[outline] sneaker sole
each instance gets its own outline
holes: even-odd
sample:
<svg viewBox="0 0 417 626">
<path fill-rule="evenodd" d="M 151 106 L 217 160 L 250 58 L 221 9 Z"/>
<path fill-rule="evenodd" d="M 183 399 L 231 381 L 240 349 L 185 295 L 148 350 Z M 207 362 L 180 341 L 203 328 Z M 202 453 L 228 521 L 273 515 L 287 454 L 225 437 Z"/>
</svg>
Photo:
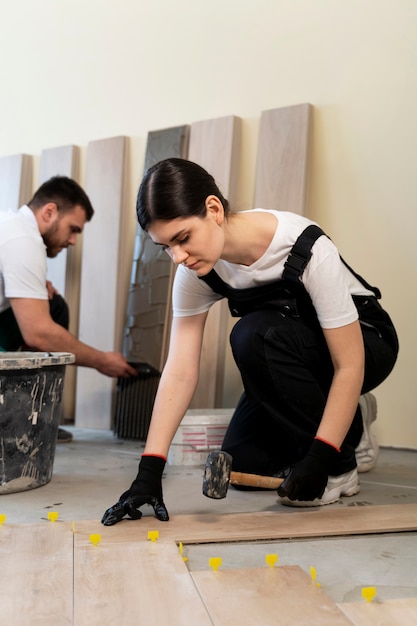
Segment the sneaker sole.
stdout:
<svg viewBox="0 0 417 626">
<path fill-rule="evenodd" d="M 325 492 L 322 497 L 322 498 L 311 501 L 291 500 L 286 497 L 280 499 L 281 503 L 286 506 L 290 506 L 300 508 L 322 506 L 338 502 L 343 495 L 347 497 L 355 495 L 360 492 L 360 486 L 357 471 L 353 470 L 352 476 L 348 482 L 340 486 L 336 485 L 328 490 L 327 486 Z"/>
</svg>

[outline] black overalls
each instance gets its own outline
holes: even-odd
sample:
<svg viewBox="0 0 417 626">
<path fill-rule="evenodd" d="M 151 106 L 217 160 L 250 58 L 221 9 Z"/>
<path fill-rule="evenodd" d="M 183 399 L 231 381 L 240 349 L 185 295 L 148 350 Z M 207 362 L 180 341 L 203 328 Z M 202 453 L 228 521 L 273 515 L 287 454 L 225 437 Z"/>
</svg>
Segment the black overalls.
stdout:
<svg viewBox="0 0 417 626">
<path fill-rule="evenodd" d="M 334 372 L 330 355 L 311 300 L 300 278 L 311 256 L 311 248 L 318 237 L 324 234 L 318 226 L 310 225 L 298 238 L 287 259 L 282 279 L 266 285 L 244 289 L 235 289 L 226 284 L 214 270 L 202 278 L 213 290 L 227 298 L 232 315 L 241 318 L 233 328 L 230 338 L 233 355 L 241 374 L 244 390 L 225 436 L 222 448 L 233 456 L 233 470 L 238 471 L 271 475 L 303 458 L 309 449 L 322 417 Z M 375 296 L 352 296 L 358 311 L 365 347 L 365 373 L 362 393 L 372 390 L 386 378 L 394 366 L 398 351 L 398 339 L 391 320 L 377 301 L 382 296 L 377 288 L 372 287 L 349 267 L 352 272 Z M 355 451 L 363 432 L 362 417 L 358 407 L 350 429 L 342 445 L 337 466 L 331 469 L 331 475 L 338 475 L 351 470 L 356 466 Z"/>
</svg>

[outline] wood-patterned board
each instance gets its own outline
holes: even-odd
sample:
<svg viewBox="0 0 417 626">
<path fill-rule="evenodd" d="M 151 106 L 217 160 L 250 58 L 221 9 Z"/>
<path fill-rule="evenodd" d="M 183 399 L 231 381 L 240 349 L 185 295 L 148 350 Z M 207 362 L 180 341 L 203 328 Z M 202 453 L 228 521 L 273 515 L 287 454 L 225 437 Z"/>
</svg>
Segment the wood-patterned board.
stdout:
<svg viewBox="0 0 417 626">
<path fill-rule="evenodd" d="M 308 187 L 309 156 L 312 119 L 312 107 L 308 104 L 301 104 L 264 111 L 261 115 L 259 134 L 255 191 L 255 206 L 264 208 L 294 212 L 303 215 L 306 211 L 306 203 Z"/>
<path fill-rule="evenodd" d="M 16 525 L 2 524 L 0 530 L 0 624 L 19 626 L 54 626 L 122 623 L 126 626 L 141 624 L 171 624 L 175 626 L 246 624 L 260 623 L 299 626 L 303 624 L 353 624 L 360 626 L 383 624 L 409 626 L 415 623 L 416 598 L 389 601 L 371 606 L 364 603 L 340 604 L 338 609 L 298 566 L 194 572 L 189 573 L 176 542 L 191 543 L 266 539 L 395 532 L 417 530 L 417 504 L 402 505 L 357 507 L 283 513 L 177 516 L 167 523 L 157 522 L 154 517 L 144 517 L 139 521 L 122 522 L 112 527 L 103 527 L 98 520 Z M 148 530 L 159 530 L 157 542 L 148 541 Z M 100 542 L 95 546 L 91 540 L 91 534 L 100 534 Z"/>
<path fill-rule="evenodd" d="M 237 624 L 244 626 L 259 624 L 263 626 L 310 626 L 314 625 L 327 626 L 345 626 L 351 623 L 342 612 L 326 595 L 323 591 L 312 584 L 311 578 L 298 566 L 287 566 L 283 567 L 274 567 L 231 569 L 212 571 L 192 571 L 191 575 L 214 624 L 225 626 L 233 626 Z"/>
<path fill-rule="evenodd" d="M 165 625 L 176 626 L 209 626 L 212 622 L 198 594 L 184 562 L 175 543 L 143 542 L 133 542 L 128 546 L 124 544 L 79 544 L 76 539 L 74 553 L 74 616 L 77 626 L 96 624 L 119 624 L 137 626 L 144 624 L 155 626 Z"/>
<path fill-rule="evenodd" d="M 157 248 L 138 225 L 136 233 L 129 293 L 127 305 L 127 323 L 125 333 L 123 354 L 131 361 L 144 362 L 161 371 L 165 363 L 167 354 L 167 341 L 171 319 L 171 289 L 175 266 L 164 251 Z M 176 127 L 148 132 L 144 171 L 163 159 L 174 157 L 186 158 L 188 152 L 189 126 L 184 125 Z"/>
<path fill-rule="evenodd" d="M 47 259 L 48 278 L 63 296 L 68 304 L 70 315 L 70 324 L 69 329 L 76 337 L 78 333 L 78 323 L 80 283 L 82 244 L 82 237 L 78 237 L 77 244 L 61 251 L 56 257 Z M 40 168 L 39 185 L 56 175 L 66 176 L 77 180 L 79 163 L 79 147 L 72 145 L 46 149 L 42 151 L 40 159 Z M 75 416 L 75 401 L 76 367 L 67 367 L 66 372 L 63 405 L 65 419 L 73 420 Z"/>
<path fill-rule="evenodd" d="M 18 154 L 14 155 L 0 157 L 0 210 L 16 209 L 31 199 L 32 193 L 32 157 L 25 154 Z"/>
<path fill-rule="evenodd" d="M 65 298 L 69 305 L 71 305 L 70 299 L 71 294 L 70 291 L 76 284 L 79 293 L 79 277 L 81 253 L 80 241 L 77 246 L 62 250 L 57 257 L 48 259 L 48 278 Z M 77 179 L 79 158 L 79 148 L 73 145 L 47 149 L 42 151 L 40 159 L 40 167 L 39 184 L 42 184 L 53 176 L 59 175 Z M 75 303 L 78 310 L 78 294 Z M 74 257 L 78 257 L 77 261 Z M 78 274 L 74 271 L 77 270 Z M 76 308 L 71 306 L 72 309 Z"/>
<path fill-rule="evenodd" d="M 56 523 L 10 526 L 4 523 L 0 528 L 0 625 L 5 626 L 65 626 L 73 623 L 73 537 L 70 524 L 62 524 Z"/>
<path fill-rule="evenodd" d="M 121 136 L 90 142 L 87 149 L 86 176 L 85 190 L 89 196 L 95 210 L 92 221 L 85 226 L 83 237 L 79 323 L 79 340 L 105 351 L 121 351 L 122 347 L 123 328 L 125 323 L 128 281 L 130 271 L 125 258 L 124 240 L 129 224 L 129 214 L 134 215 L 132 208 L 125 205 L 125 174 L 128 142 L 126 137 Z M 115 388 L 115 381 L 93 369 L 81 367 L 77 372 L 76 427 L 106 429 L 112 428 L 113 397 Z"/>
<path fill-rule="evenodd" d="M 214 178 L 224 196 L 233 206 L 236 193 L 238 169 L 240 157 L 241 135 L 241 119 L 235 116 L 225 117 L 191 123 L 188 159 L 197 163 L 206 169 Z M 227 302 L 223 300 L 212 306 L 207 319 L 200 363 L 200 380 L 189 408 L 214 408 L 222 406 L 226 352 L 229 348 L 227 338 L 227 323 L 229 316 Z"/>
<path fill-rule="evenodd" d="M 381 602 L 376 599 L 371 602 L 367 602 L 339 603 L 338 606 L 348 618 L 353 625 L 358 626 L 415 626 L 417 623 L 417 598 L 403 598 L 399 599 L 394 599 Z"/>
<path fill-rule="evenodd" d="M 160 522 L 154 517 L 151 507 L 144 507 L 144 515 L 140 521 L 124 520 L 115 526 L 105 527 L 97 520 L 76 522 L 75 532 L 88 542 L 89 533 L 101 533 L 103 540 L 115 543 L 129 541 L 140 541 L 146 539 L 148 531 L 158 530 L 160 535 L 159 541 L 175 541 L 185 543 L 215 543 L 220 542 L 322 537 L 327 536 L 343 536 L 392 532 L 417 531 L 417 504 L 389 505 L 353 507 L 320 507 L 308 510 L 285 512 L 265 512 L 225 514 L 215 514 L 215 501 L 213 507 L 213 514 L 173 516 L 169 522 Z"/>
</svg>

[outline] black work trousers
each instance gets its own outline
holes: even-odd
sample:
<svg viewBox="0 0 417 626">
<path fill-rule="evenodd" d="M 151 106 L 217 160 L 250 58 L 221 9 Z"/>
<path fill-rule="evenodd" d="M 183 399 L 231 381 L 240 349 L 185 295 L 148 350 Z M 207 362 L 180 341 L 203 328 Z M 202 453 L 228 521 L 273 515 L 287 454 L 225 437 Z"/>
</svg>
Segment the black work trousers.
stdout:
<svg viewBox="0 0 417 626">
<path fill-rule="evenodd" d="M 321 420 L 334 373 L 332 362 L 322 331 L 317 325 L 308 324 L 299 317 L 286 316 L 275 310 L 262 310 L 249 313 L 240 319 L 233 328 L 230 339 L 234 357 L 242 377 L 244 392 L 237 406 L 225 436 L 222 449 L 232 454 L 234 471 L 271 475 L 303 458 L 308 452 Z M 362 393 L 372 390 L 384 380 L 392 370 L 397 357 L 398 345 L 395 331 L 389 318 L 376 301 L 371 299 L 372 312 L 369 316 L 373 324 L 361 323 L 365 349 L 365 374 Z M 331 474 L 336 475 L 349 471 L 356 466 L 355 451 L 363 432 L 362 416 L 358 406 L 350 429 L 342 445 L 337 467 L 332 468 Z M 382 322 L 374 326 L 375 319 L 380 317 Z"/>
<path fill-rule="evenodd" d="M 24 341 L 15 317 L 10 307 L 0 314 L 0 350 L 7 351 L 15 351 L 20 349 L 25 346 Z M 69 311 L 68 306 L 62 296 L 56 294 L 49 300 L 50 312 L 52 319 L 56 322 L 68 330 L 69 324 Z"/>
</svg>

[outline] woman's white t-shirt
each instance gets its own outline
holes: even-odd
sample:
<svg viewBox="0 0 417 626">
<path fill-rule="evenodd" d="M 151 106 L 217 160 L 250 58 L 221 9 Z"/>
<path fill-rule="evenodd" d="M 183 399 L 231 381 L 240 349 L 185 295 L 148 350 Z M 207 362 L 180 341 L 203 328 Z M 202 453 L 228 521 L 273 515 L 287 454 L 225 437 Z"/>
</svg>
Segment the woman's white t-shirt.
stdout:
<svg viewBox="0 0 417 626">
<path fill-rule="evenodd" d="M 327 329 L 340 327 L 353 322 L 359 317 L 351 295 L 374 295 L 371 291 L 367 290 L 342 262 L 336 247 L 327 236 L 320 236 L 312 247 L 312 256 L 303 274 L 301 279 L 312 300 L 321 327 Z M 230 287 L 242 289 L 269 283 L 281 279 L 285 262 L 296 240 L 306 227 L 315 223 L 304 217 L 291 212 L 267 211 L 277 216 L 277 228 L 269 247 L 259 259 L 249 266 L 232 263 L 220 259 L 214 266 L 214 270 Z M 176 271 L 173 288 L 173 317 L 183 317 L 206 312 L 222 296 L 216 293 L 191 270 L 180 264 Z M 263 209 L 253 209 L 252 211 L 266 211 Z"/>
</svg>

